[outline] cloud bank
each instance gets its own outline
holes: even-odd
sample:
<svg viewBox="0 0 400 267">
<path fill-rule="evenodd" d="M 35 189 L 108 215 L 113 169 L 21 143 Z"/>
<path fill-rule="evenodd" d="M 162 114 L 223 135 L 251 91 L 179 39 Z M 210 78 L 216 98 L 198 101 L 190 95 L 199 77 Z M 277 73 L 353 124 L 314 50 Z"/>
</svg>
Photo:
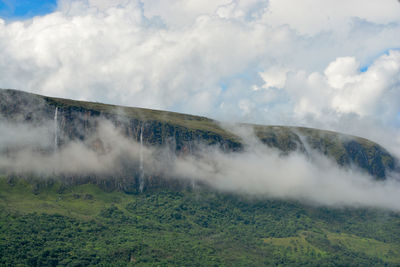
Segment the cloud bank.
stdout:
<svg viewBox="0 0 400 267">
<path fill-rule="evenodd" d="M 120 130 L 108 121 L 99 121 L 99 126 L 96 132 L 84 141 L 71 141 L 54 150 L 53 135 L 42 135 L 52 131 L 52 124 L 49 123 L 40 128 L 22 124 L 1 124 L 0 129 L 10 133 L 24 128 L 30 132 L 29 137 L 32 142 L 26 142 L 23 147 L 4 135 L 0 135 L 0 142 L 3 146 L 0 150 L 0 172 L 21 175 L 25 174 L 43 177 L 75 177 L 74 180 L 93 175 L 107 179 L 123 178 L 127 181 L 139 175 L 146 180 L 152 177 L 162 177 L 162 179 L 180 179 L 191 184 L 206 184 L 217 190 L 261 198 L 299 201 L 303 203 L 320 206 L 347 207 L 371 207 L 400 211 L 400 178 L 393 176 L 384 181 L 378 181 L 354 168 L 342 168 L 332 161 L 316 152 L 308 151 L 308 156 L 300 152 L 295 152 L 283 157 L 279 151 L 262 144 L 247 127 L 232 126 L 245 142 L 245 149 L 240 152 L 224 152 L 216 147 L 199 145 L 192 153 L 176 154 L 174 149 L 167 147 L 159 147 L 142 145 L 123 135 Z M 145 175 L 137 172 L 142 169 Z"/>
<path fill-rule="evenodd" d="M 380 182 L 354 168 L 342 168 L 325 156 L 314 151 L 309 151 L 309 156 L 299 152 L 292 153 L 287 156 L 281 156 L 278 151 L 270 148 L 258 141 L 253 135 L 241 135 L 247 144 L 245 151 L 238 153 L 224 153 L 216 149 L 208 149 L 196 157 L 189 156 L 175 161 L 173 173 L 179 177 L 187 177 L 205 182 L 213 187 L 226 192 L 240 193 L 263 198 L 271 198 L 284 200 L 288 199 L 319 206 L 348 207 L 369 207 L 389 209 L 399 211 L 400 180 L 395 175 L 385 181 Z"/>
</svg>

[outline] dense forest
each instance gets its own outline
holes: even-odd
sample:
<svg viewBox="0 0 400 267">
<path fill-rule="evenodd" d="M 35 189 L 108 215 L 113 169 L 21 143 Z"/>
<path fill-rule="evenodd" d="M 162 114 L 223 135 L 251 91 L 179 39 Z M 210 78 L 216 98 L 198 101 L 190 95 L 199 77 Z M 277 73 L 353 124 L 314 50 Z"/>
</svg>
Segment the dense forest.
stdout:
<svg viewBox="0 0 400 267">
<path fill-rule="evenodd" d="M 158 190 L 137 194 L 128 194 L 116 191 L 106 192 L 95 185 L 90 184 L 67 187 L 57 182 L 42 184 L 36 181 L 10 180 L 3 177 L 0 182 L 0 265 L 7 266 L 161 266 L 171 265 L 186 266 L 259 266 L 265 265 L 300 266 L 397 266 L 400 262 L 400 214 L 390 211 L 367 209 L 314 207 L 296 202 L 261 199 L 218 192 L 205 188 L 196 188 L 189 190 Z"/>
</svg>

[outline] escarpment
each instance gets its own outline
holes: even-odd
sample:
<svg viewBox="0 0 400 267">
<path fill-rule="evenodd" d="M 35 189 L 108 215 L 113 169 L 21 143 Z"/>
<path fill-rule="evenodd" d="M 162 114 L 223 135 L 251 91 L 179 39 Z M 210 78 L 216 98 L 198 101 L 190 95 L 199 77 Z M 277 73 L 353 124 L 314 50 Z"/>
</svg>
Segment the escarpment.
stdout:
<svg viewBox="0 0 400 267">
<path fill-rule="evenodd" d="M 13 90 L 0 90 L 0 118 L 3 122 L 27 124 L 38 127 L 43 124 L 52 125 L 55 137 L 54 146 L 61 148 L 70 142 L 76 141 L 84 143 L 94 151 L 101 153 L 104 149 L 101 139 L 93 137 L 98 129 L 101 121 L 109 121 L 125 137 L 145 147 L 166 148 L 178 157 L 196 153 L 200 146 L 214 146 L 227 153 L 239 153 L 246 148 L 246 143 L 236 134 L 221 126 L 219 122 L 203 117 L 164 111 L 119 106 L 49 97 Z M 310 155 L 315 152 L 323 154 L 330 158 L 342 167 L 355 166 L 378 179 L 385 179 L 389 173 L 396 169 L 396 160 L 392 155 L 379 145 L 366 139 L 333 132 L 301 127 L 277 126 L 245 125 L 252 128 L 255 134 L 262 143 L 280 151 L 283 157 L 288 154 L 297 151 Z M 96 174 L 77 176 L 60 175 L 65 182 L 76 183 L 92 182 L 100 185 L 110 190 L 118 189 L 127 192 L 137 192 L 159 187 L 173 187 L 188 186 L 188 182 L 172 179 L 165 179 L 159 175 L 150 175 L 141 169 L 140 160 L 136 162 L 125 162 L 117 173 L 110 174 L 103 176 Z"/>
</svg>

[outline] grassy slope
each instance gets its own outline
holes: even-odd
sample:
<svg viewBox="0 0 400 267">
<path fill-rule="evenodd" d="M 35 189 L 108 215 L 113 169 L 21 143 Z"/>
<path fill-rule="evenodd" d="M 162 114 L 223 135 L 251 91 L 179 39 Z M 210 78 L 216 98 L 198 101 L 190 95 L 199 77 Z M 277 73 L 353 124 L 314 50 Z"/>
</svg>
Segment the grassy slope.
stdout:
<svg viewBox="0 0 400 267">
<path fill-rule="evenodd" d="M 109 114 L 131 118 L 139 119 L 145 121 L 157 121 L 163 123 L 167 123 L 187 128 L 193 130 L 198 130 L 208 132 L 212 132 L 222 136 L 224 138 L 234 141 L 240 140 L 240 138 L 222 128 L 217 121 L 204 117 L 185 114 L 174 112 L 164 111 L 149 109 L 132 107 L 128 107 L 105 104 L 94 102 L 80 101 L 58 98 L 44 97 L 45 100 L 52 105 L 63 108 L 76 107 L 97 112 L 104 114 Z"/>
<path fill-rule="evenodd" d="M 62 108 L 77 107 L 98 112 L 105 114 L 121 115 L 130 118 L 138 118 L 144 121 L 158 121 L 164 123 L 168 123 L 181 126 L 189 129 L 213 132 L 220 135 L 225 138 L 237 141 L 241 138 L 221 127 L 217 121 L 204 117 L 172 112 L 149 109 L 142 108 L 118 106 L 94 102 L 80 101 L 58 98 L 45 97 L 43 98 L 51 104 Z M 303 127 L 277 126 L 254 125 L 250 124 L 242 124 L 255 127 L 255 132 L 260 137 L 273 134 L 278 135 L 281 142 L 287 142 L 293 135 L 293 133 L 298 133 L 316 140 L 322 138 L 328 140 L 332 140 L 332 147 L 338 145 L 342 138 L 353 139 L 360 143 L 367 148 L 372 147 L 375 143 L 364 138 L 340 134 L 335 132 Z M 343 148 L 339 145 L 337 153 L 343 153 Z"/>
<path fill-rule="evenodd" d="M 54 183 L 34 194 L 32 184 L 20 181 L 10 185 L 5 178 L 0 178 L 0 265 L 14 266 L 18 264 L 34 266 L 58 265 L 120 265 L 135 264 L 144 266 L 173 264 L 182 266 L 221 265 L 259 266 L 264 265 L 329 265 L 396 265 L 400 264 L 400 239 L 398 235 L 400 228 L 400 214 L 381 211 L 314 208 L 295 203 L 269 200 L 259 200 L 201 190 L 175 192 L 166 190 L 133 195 L 116 192 L 104 192 L 97 187 L 89 184 L 66 188 Z"/>
</svg>

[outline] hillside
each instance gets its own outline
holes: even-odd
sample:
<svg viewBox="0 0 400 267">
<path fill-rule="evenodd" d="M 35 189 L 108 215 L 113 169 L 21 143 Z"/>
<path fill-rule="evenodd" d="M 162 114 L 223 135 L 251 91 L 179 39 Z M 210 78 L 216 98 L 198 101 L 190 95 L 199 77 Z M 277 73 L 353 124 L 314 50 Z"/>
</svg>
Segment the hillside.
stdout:
<svg viewBox="0 0 400 267">
<path fill-rule="evenodd" d="M 32 192 L 34 186 L 20 181 L 9 182 L 3 177 L 0 181 L 0 253 L 0 265 L 5 266 L 96 266 L 161 266 L 169 265 L 186 266 L 263 266 L 267 265 L 354 266 L 397 266 L 400 262 L 400 242 L 398 234 L 400 227 L 400 214 L 386 211 L 359 209 L 332 209 L 311 207 L 295 202 L 250 199 L 234 195 L 201 190 L 195 191 L 186 190 L 180 191 L 163 190 L 131 195 L 116 191 L 106 192 L 93 185 L 70 186 L 66 188 L 56 183 L 36 194 Z"/>
<path fill-rule="evenodd" d="M 0 163 L 0 266 L 262 266 L 398 266 L 400 262 L 400 213 L 396 210 L 347 206 L 334 206 L 317 205 L 296 199 L 282 199 L 217 190 L 202 180 L 193 185 L 191 180 L 163 176 L 164 172 L 152 171 L 150 165 L 146 165 L 146 151 L 152 151 L 148 157 L 155 157 L 152 163 L 191 156 L 195 158 L 205 149 L 214 148 L 222 155 L 239 155 L 252 145 L 240 133 L 213 120 L 207 118 L 177 113 L 117 106 L 47 97 L 13 90 L 0 90 L 0 128 L 2 132 L 15 134 L 8 139 L 0 135 L 0 152 L 5 155 Z M 377 186 L 389 179 L 389 174 L 397 169 L 397 160 L 378 144 L 362 138 L 309 128 L 280 126 L 242 125 L 256 136 L 260 142 L 271 148 L 270 153 L 276 153 L 284 160 L 294 154 L 303 155 L 312 162 L 316 156 L 325 155 L 335 163 L 340 170 L 355 169 L 374 177 Z M 110 171 L 95 172 L 91 169 L 86 173 L 38 165 L 51 171 L 42 172 L 11 163 L 21 160 L 20 152 L 26 153 L 23 146 L 32 146 L 28 154 L 47 159 L 67 150 L 82 153 L 73 155 L 62 165 L 69 165 L 76 158 L 87 166 L 91 161 L 84 161 L 94 153 L 108 160 L 113 151 L 99 132 L 103 121 L 109 122 L 119 131 L 117 135 L 111 134 L 111 143 L 121 148 L 132 145 L 125 140 L 134 141 L 133 147 L 141 152 L 131 155 L 127 152 L 116 156 L 123 163 Z M 35 157 L 22 162 L 28 166 L 36 166 Z M 79 150 L 69 150 L 71 143 L 79 146 Z M 3 140 L 23 140 L 24 145 Z M 108 170 L 107 161 L 101 161 Z"/>
</svg>

